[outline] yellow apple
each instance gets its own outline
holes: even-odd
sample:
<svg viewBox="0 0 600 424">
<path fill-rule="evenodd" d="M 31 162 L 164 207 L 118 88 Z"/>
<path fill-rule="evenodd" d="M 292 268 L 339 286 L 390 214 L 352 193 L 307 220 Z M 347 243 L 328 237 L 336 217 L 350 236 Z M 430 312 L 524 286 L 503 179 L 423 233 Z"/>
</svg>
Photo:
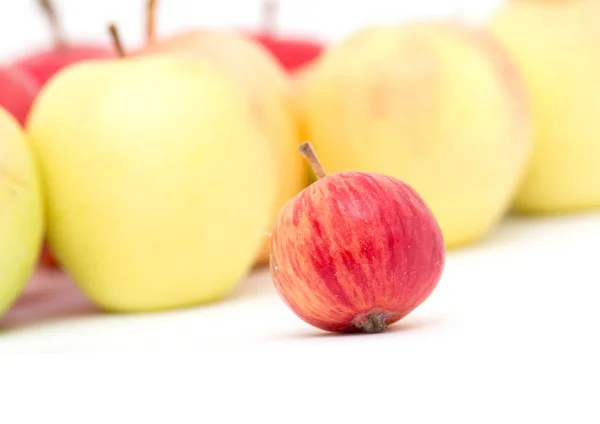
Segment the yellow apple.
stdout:
<svg viewBox="0 0 600 424">
<path fill-rule="evenodd" d="M 596 0 L 567 0 L 545 1 L 522 0 L 510 2 L 500 8 L 492 18 L 489 27 L 507 48 L 522 72 L 532 101 L 536 137 L 532 163 L 515 202 L 516 210 L 525 213 L 561 213 L 572 212 L 600 207 L 600 147 L 597 124 L 600 113 L 600 2 Z"/>
<path fill-rule="evenodd" d="M 36 162 L 30 148 L 30 141 L 17 121 L 5 109 L 0 107 L 0 316 L 10 307 L 23 291 L 35 269 L 41 250 L 44 232 L 44 206 L 42 189 Z"/>
<path fill-rule="evenodd" d="M 409 183 L 422 195 L 440 223 L 448 248 L 469 244 L 486 236 L 501 220 L 509 208 L 528 163 L 532 144 L 527 100 L 518 73 L 503 50 L 487 32 L 452 22 L 418 23 L 363 28 L 329 49 L 306 75 L 299 91 L 304 127 L 327 171 L 336 172 L 353 169 L 386 173 Z"/>
<path fill-rule="evenodd" d="M 309 136 L 306 123 L 304 120 L 304 115 L 302 112 L 305 106 L 301 103 L 303 100 L 303 96 L 301 95 L 304 89 L 304 85 L 309 81 L 309 77 L 319 58 L 317 58 L 309 63 L 304 65 L 293 73 L 292 78 L 292 101 L 296 114 L 298 133 L 301 140 L 308 140 Z M 316 174 L 312 171 L 306 173 L 304 186 L 308 186 L 317 181 Z"/>
<path fill-rule="evenodd" d="M 262 245 L 276 194 L 275 161 L 268 142 L 257 127 L 245 93 L 230 79 L 209 63 L 184 57 L 153 56 L 102 60 L 77 64 L 62 71 L 50 81 L 34 104 L 27 127 L 33 142 L 47 190 L 48 244 L 61 265 L 93 301 L 106 310 L 127 312 L 148 311 L 184 307 L 218 300 L 227 297 L 252 267 Z"/>
<path fill-rule="evenodd" d="M 156 2 L 152 0 L 148 1 L 149 17 L 147 44 L 136 53 L 142 55 L 171 54 L 185 56 L 209 61 L 237 82 L 249 95 L 257 124 L 270 143 L 276 158 L 278 170 L 278 195 L 266 231 L 269 231 L 280 208 L 307 185 L 308 168 L 298 153 L 297 148 L 301 141 L 292 96 L 292 78 L 269 51 L 257 41 L 247 36 L 230 31 L 207 28 L 179 33 L 167 38 L 159 39 L 154 35 L 154 17 Z M 263 265 L 269 261 L 269 239 L 264 241 L 258 263 Z"/>
</svg>

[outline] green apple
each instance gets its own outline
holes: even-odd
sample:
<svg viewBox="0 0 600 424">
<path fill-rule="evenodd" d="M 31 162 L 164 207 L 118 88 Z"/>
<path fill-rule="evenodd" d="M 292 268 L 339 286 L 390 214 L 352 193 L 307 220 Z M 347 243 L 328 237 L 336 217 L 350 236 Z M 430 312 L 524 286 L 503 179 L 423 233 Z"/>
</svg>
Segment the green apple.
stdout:
<svg viewBox="0 0 600 424">
<path fill-rule="evenodd" d="M 48 244 L 60 263 L 92 301 L 105 310 L 121 312 L 153 311 L 197 305 L 226 298 L 250 270 L 260 251 L 273 208 L 276 192 L 275 164 L 268 142 L 256 126 L 248 97 L 239 86 L 207 62 L 189 58 L 158 55 L 98 60 L 77 64 L 62 71 L 43 89 L 33 107 L 27 127 L 37 154 L 47 191 Z"/>
<path fill-rule="evenodd" d="M 42 189 L 38 171 L 28 138 L 18 123 L 4 108 L 0 108 L 0 275 L 0 316 L 4 313 L 14 302 L 22 292 L 37 264 L 42 245 L 44 229 L 44 206 Z"/>
</svg>

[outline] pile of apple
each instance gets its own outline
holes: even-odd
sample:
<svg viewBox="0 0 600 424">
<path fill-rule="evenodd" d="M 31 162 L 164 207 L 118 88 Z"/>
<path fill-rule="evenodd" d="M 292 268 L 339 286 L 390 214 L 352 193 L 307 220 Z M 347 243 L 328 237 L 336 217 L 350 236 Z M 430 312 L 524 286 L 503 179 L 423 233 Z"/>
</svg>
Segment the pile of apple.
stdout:
<svg viewBox="0 0 600 424">
<path fill-rule="evenodd" d="M 56 48 L 6 67 L 0 74 L 0 287 L 0 312 L 5 310 L 19 297 L 36 266 L 44 239 L 57 263 L 91 300 L 106 311 L 133 312 L 181 308 L 227 298 L 254 266 L 269 264 L 274 286 L 287 305 L 307 323 L 328 331 L 377 333 L 406 316 L 430 296 L 443 274 L 446 250 L 484 241 L 510 212 L 539 214 L 573 212 L 600 207 L 600 142 L 594 129 L 600 106 L 600 2 L 593 0 L 513 0 L 502 6 L 485 25 L 438 21 L 361 28 L 325 50 L 319 44 L 286 44 L 274 36 L 205 28 L 157 40 L 154 35 L 156 1 L 149 0 L 147 43 L 133 50 L 121 44 L 116 26 L 109 26 L 113 46 L 70 46 L 60 35 L 59 26 L 49 4 L 44 1 L 56 38 Z"/>
</svg>

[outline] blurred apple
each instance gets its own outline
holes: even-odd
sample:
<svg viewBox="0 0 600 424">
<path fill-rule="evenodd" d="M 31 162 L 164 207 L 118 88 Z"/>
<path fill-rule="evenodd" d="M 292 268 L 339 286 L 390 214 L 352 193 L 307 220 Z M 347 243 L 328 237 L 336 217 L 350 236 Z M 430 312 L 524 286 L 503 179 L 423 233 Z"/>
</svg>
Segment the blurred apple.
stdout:
<svg viewBox="0 0 600 424">
<path fill-rule="evenodd" d="M 151 0 L 149 4 L 147 43 L 137 54 L 142 55 L 178 55 L 209 62 L 234 81 L 247 93 L 254 112 L 254 118 L 262 133 L 266 136 L 277 159 L 278 175 L 278 190 L 276 203 L 270 214 L 271 219 L 265 229 L 266 233 L 270 231 L 277 213 L 284 203 L 305 187 L 307 180 L 308 168 L 297 151 L 297 147 L 301 142 L 292 92 L 292 79 L 261 45 L 241 34 L 232 31 L 205 29 L 180 33 L 162 40 L 156 40 L 154 34 L 154 18 L 156 2 Z M 268 263 L 269 239 L 265 236 L 262 251 L 257 263 L 264 264 Z"/>
<path fill-rule="evenodd" d="M 522 0 L 510 2 L 502 6 L 492 18 L 490 28 L 508 49 L 522 72 L 532 100 L 536 136 L 533 160 L 516 200 L 516 210 L 525 213 L 557 213 L 572 212 L 600 207 L 600 148 L 597 125 L 600 114 L 600 2 L 596 0 L 565 0 L 559 1 Z"/>
<path fill-rule="evenodd" d="M 99 58 L 107 58 L 115 55 L 109 45 L 101 45 L 86 43 L 75 43 L 67 42 L 61 28 L 58 19 L 57 14 L 52 5 L 50 0 L 38 0 L 41 8 L 45 13 L 51 27 L 53 39 L 53 45 L 50 49 L 33 52 L 17 60 L 13 65 L 30 74 L 40 85 L 45 84 L 56 72 L 69 65 L 83 60 L 87 60 Z"/>
<path fill-rule="evenodd" d="M 40 84 L 31 76 L 27 73 L 13 66 L 0 68 L 0 105 L 15 118 L 22 127 L 25 126 L 29 111 L 34 100 L 40 88 Z M 40 259 L 40 265 L 44 267 L 59 267 L 48 249 L 44 244 Z"/>
<path fill-rule="evenodd" d="M 26 121 L 31 104 L 38 92 L 55 73 L 68 66 L 79 61 L 112 57 L 114 53 L 110 45 L 82 44 L 70 43 L 66 41 L 56 12 L 50 0 L 38 0 L 40 8 L 45 14 L 50 25 L 53 39 L 53 46 L 49 49 L 30 53 L 17 59 L 12 66 L 12 72 L 24 76 L 20 77 L 21 85 L 18 92 L 0 94 L 0 104 L 3 103 L 3 97 L 9 97 L 4 102 L 12 102 L 8 109 L 16 109 L 19 121 L 24 125 Z M 48 247 L 44 245 L 40 259 L 40 265 L 44 267 L 59 267 Z M 0 86 L 4 86 L 2 80 L 0 75 Z M 22 84 L 26 84 L 27 88 L 23 89 Z"/>
<path fill-rule="evenodd" d="M 13 66 L 0 68 L 0 106 L 10 113 L 18 121 L 21 126 L 24 126 L 32 103 L 39 89 L 39 85 L 35 79 L 25 72 Z"/>
<path fill-rule="evenodd" d="M 431 208 L 439 222 L 448 248 L 459 247 L 482 239 L 500 222 L 509 208 L 529 162 L 532 144 L 528 101 L 517 70 L 501 47 L 487 31 L 453 22 L 431 22 L 363 28 L 333 47 L 304 73 L 297 87 L 303 130 L 318 152 L 324 167 L 330 172 L 358 170 L 388 174 L 412 185 Z"/>
<path fill-rule="evenodd" d="M 26 135 L 16 119 L 5 108 L 0 107 L 0 235 L 0 305 L 0 315 L 4 314 L 12 305 L 24 290 L 34 271 L 41 247 L 44 230 L 44 207 L 41 183 L 36 162 Z"/>
<path fill-rule="evenodd" d="M 277 0 L 264 0 L 262 4 L 262 27 L 260 31 L 254 32 L 246 32 L 249 36 L 264 46 L 267 50 L 271 52 L 283 67 L 289 72 L 294 73 L 311 63 L 321 55 L 324 49 L 323 43 L 315 38 L 301 37 L 297 37 L 279 34 L 276 29 L 277 14 L 279 3 Z"/>
<path fill-rule="evenodd" d="M 219 300 L 229 295 L 251 268 L 261 247 L 277 189 L 274 158 L 267 140 L 258 129 L 244 91 L 210 63 L 182 56 L 158 55 L 129 57 L 80 63 L 63 70 L 47 84 L 35 101 L 27 127 L 37 156 L 47 195 L 48 242 L 63 268 L 94 303 L 105 310 L 125 312 L 152 311 L 184 307 Z M 111 26 L 117 49 L 123 55 L 115 27 Z"/>
</svg>

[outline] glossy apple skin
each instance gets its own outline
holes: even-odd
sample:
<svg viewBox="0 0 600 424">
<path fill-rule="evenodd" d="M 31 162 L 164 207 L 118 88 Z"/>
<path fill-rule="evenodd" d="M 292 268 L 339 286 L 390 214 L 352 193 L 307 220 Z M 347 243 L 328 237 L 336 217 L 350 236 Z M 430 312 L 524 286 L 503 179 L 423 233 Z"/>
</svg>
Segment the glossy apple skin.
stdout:
<svg viewBox="0 0 600 424">
<path fill-rule="evenodd" d="M 323 50 L 323 45 L 316 41 L 299 39 L 278 37 L 273 35 L 259 33 L 251 35 L 251 37 L 265 47 L 279 62 L 284 69 L 291 73 L 294 73 L 305 66 L 318 58 L 321 54 Z"/>
<path fill-rule="evenodd" d="M 345 333 L 364 331 L 370 333 L 382 331 L 386 328 L 364 328 L 365 321 L 375 317 L 386 327 L 402 319 L 428 298 L 440 280 L 445 265 L 445 247 L 440 227 L 430 210 L 415 190 L 406 184 L 390 176 L 356 171 L 350 171 L 329 175 L 311 184 L 283 207 L 272 231 L 270 269 L 275 288 L 286 304 L 302 319 L 313 326 L 326 331 Z"/>
<path fill-rule="evenodd" d="M 32 104 L 40 87 L 36 80 L 26 73 L 15 67 L 10 67 L 0 68 L 0 105 L 16 118 L 19 123 L 24 127 L 26 119 Z"/>
<path fill-rule="evenodd" d="M 14 65 L 20 69 L 30 74 L 40 85 L 44 85 L 50 78 L 60 70 L 72 64 L 85 60 L 108 58 L 114 57 L 115 54 L 113 50 L 107 46 L 83 45 L 69 45 L 65 46 L 59 46 L 53 49 L 29 55 L 17 61 Z"/>
</svg>

